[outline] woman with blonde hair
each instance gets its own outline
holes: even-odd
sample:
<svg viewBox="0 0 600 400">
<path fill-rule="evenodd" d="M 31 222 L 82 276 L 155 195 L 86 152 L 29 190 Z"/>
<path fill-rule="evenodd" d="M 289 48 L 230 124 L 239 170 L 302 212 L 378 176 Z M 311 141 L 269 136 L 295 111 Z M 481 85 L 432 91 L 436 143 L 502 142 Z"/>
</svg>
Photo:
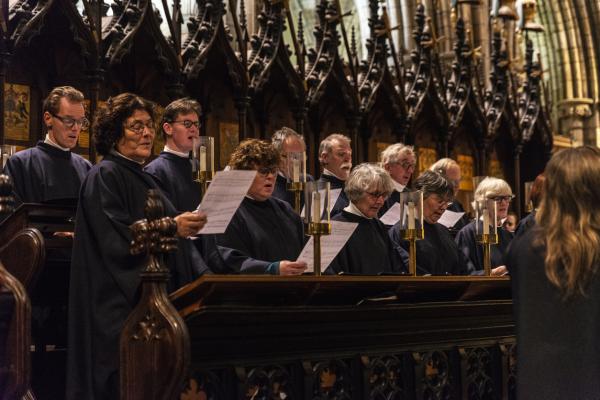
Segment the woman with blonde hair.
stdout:
<svg viewBox="0 0 600 400">
<path fill-rule="evenodd" d="M 507 182 L 501 179 L 493 177 L 486 177 L 477 187 L 475 193 L 475 202 L 490 200 L 495 201 L 497 206 L 497 218 L 496 223 L 498 238 L 498 243 L 491 246 L 491 257 L 492 275 L 502 275 L 506 273 L 506 269 L 504 259 L 504 255 L 513 236 L 513 234 L 502 228 L 502 221 L 507 217 L 510 204 L 513 198 L 512 190 Z M 472 221 L 459 231 L 455 239 L 456 242 L 468 260 L 468 265 L 469 273 L 473 275 L 478 275 L 483 273 L 483 249 L 481 245 L 477 243 L 476 236 L 476 221 Z"/>
<path fill-rule="evenodd" d="M 507 265 L 512 275 L 518 347 L 518 399 L 600 399 L 600 279 L 597 273 L 600 261 L 600 215 L 597 210 L 600 199 L 600 150 L 590 147 L 580 147 L 559 152 L 549 162 L 545 171 L 544 193 L 536 218 L 536 225 L 514 242 L 507 256 Z"/>
</svg>

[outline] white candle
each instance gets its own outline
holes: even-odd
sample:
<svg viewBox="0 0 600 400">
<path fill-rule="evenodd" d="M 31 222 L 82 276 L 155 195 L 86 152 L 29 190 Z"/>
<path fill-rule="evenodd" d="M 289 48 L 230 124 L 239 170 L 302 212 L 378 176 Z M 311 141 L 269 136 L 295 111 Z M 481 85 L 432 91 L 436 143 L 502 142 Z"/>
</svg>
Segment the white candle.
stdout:
<svg viewBox="0 0 600 400">
<path fill-rule="evenodd" d="M 211 152 L 210 151 L 211 168 L 210 172 L 214 173 L 215 169 L 214 162 L 215 159 L 214 154 L 215 147 L 214 149 L 214 141 L 211 140 L 211 144 L 210 148 Z"/>
<path fill-rule="evenodd" d="M 199 148 L 200 154 L 200 171 L 205 171 L 207 170 L 206 155 L 206 146 L 200 146 L 200 150 Z"/>
<path fill-rule="evenodd" d="M 408 229 L 415 229 L 415 206 L 413 202 L 408 202 Z"/>
<path fill-rule="evenodd" d="M 489 219 L 488 210 L 489 209 L 485 208 L 483 210 L 483 234 L 485 235 L 489 235 Z"/>
<path fill-rule="evenodd" d="M 306 152 L 303 152 L 303 158 L 302 171 L 303 175 L 302 178 L 302 182 L 306 182 L 306 163 L 307 159 Z"/>
<path fill-rule="evenodd" d="M 3 154 L 2 155 L 2 168 L 4 168 L 9 158 L 9 154 L 5 153 Z"/>
<path fill-rule="evenodd" d="M 321 197 L 319 192 L 315 191 L 314 193 L 313 191 L 313 199 L 312 203 L 313 211 L 313 222 L 316 223 L 320 222 L 320 201 L 321 201 L 320 197 Z"/>
<path fill-rule="evenodd" d="M 300 160 L 296 159 L 294 159 L 293 161 L 292 159 L 293 167 L 293 182 L 299 182 L 300 180 Z"/>
</svg>

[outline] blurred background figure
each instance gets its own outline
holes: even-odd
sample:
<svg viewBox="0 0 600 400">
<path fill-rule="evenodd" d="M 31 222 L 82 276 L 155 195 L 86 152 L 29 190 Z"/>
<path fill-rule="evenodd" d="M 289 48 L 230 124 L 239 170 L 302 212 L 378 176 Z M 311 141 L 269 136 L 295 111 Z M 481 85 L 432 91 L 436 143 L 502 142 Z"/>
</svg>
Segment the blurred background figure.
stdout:
<svg viewBox="0 0 600 400">
<path fill-rule="evenodd" d="M 519 219 L 518 220 L 517 214 L 512 211 L 508 213 L 506 218 L 503 223 L 502 226 L 506 231 L 513 233 L 515 232 Z"/>
<path fill-rule="evenodd" d="M 530 228 L 535 225 L 535 217 L 537 213 L 538 208 L 541 202 L 542 196 L 544 192 L 544 186 L 545 176 L 542 172 L 542 174 L 538 175 L 532 184 L 529 201 L 531 202 L 532 210 L 529 214 L 518 223 L 515 235 L 517 237 L 521 235 Z"/>
<path fill-rule="evenodd" d="M 521 399 L 595 399 L 600 398 L 600 283 L 598 271 L 600 262 L 600 215 L 597 210 L 600 199 L 600 151 L 590 146 L 562 150 L 552 158 L 545 170 L 544 194 L 536 214 L 536 224 L 513 243 L 507 256 L 507 266 L 511 274 L 518 345 L 517 397 Z"/>
</svg>

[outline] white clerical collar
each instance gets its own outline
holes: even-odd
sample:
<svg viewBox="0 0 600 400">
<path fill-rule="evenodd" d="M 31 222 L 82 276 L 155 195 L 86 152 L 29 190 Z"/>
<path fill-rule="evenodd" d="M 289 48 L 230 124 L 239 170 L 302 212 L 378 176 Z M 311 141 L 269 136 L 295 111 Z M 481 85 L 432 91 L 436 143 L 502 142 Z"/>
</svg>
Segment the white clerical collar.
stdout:
<svg viewBox="0 0 600 400">
<path fill-rule="evenodd" d="M 355 203 L 350 202 L 348 206 L 344 208 L 344 211 L 346 211 L 352 214 L 368 219 L 373 219 L 364 215 L 354 204 Z"/>
<path fill-rule="evenodd" d="M 287 181 L 287 177 L 279 170 L 278 170 L 277 174 L 283 178 L 285 178 Z"/>
<path fill-rule="evenodd" d="M 48 132 L 45 137 L 44 143 L 66 152 L 66 151 L 70 151 L 70 148 L 66 148 L 61 146 L 52 140 Z"/>
<path fill-rule="evenodd" d="M 140 162 L 130 158 L 117 151 L 115 148 L 111 149 L 110 154 L 120 157 L 125 159 L 136 163 L 142 165 L 144 164 L 144 162 Z"/>
<path fill-rule="evenodd" d="M 323 173 L 325 175 L 329 175 L 334 177 L 342 181 L 344 181 L 347 179 L 343 179 L 338 176 L 326 168 L 324 168 Z"/>
<path fill-rule="evenodd" d="M 170 153 L 182 158 L 189 158 L 189 153 L 180 152 L 170 148 L 168 145 L 165 145 L 163 149 L 164 152 Z"/>
<path fill-rule="evenodd" d="M 393 184 L 396 191 L 401 193 L 405 188 L 406 186 L 399 183 L 392 179 Z"/>
</svg>

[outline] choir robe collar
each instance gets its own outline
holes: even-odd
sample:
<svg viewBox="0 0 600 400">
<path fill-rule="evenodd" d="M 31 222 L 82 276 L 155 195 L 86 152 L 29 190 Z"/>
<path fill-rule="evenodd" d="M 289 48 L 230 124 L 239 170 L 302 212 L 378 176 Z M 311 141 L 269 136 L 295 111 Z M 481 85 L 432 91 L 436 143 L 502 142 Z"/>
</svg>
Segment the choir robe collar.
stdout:
<svg viewBox="0 0 600 400">
<path fill-rule="evenodd" d="M 46 153 L 51 156 L 64 159 L 71 159 L 71 153 L 69 150 L 65 151 L 55 145 L 48 143 L 44 141 L 39 141 L 36 146 L 38 148 Z"/>
<path fill-rule="evenodd" d="M 138 165 L 140 170 L 142 169 L 142 164 L 143 166 L 144 162 L 139 162 L 132 159 L 126 156 L 119 152 L 115 149 L 111 149 L 110 154 L 114 156 L 115 156 L 116 159 L 120 158 L 121 159 L 126 160 L 132 163 L 134 163 Z"/>
<path fill-rule="evenodd" d="M 394 190 L 400 193 L 404 191 L 406 187 L 405 185 L 402 185 L 394 180 L 392 180 L 394 186 Z"/>
<path fill-rule="evenodd" d="M 345 182 L 346 181 L 342 179 L 326 168 L 324 168 L 322 175 L 325 179 L 332 181 L 336 181 L 341 182 L 341 187 L 343 187 Z"/>
<path fill-rule="evenodd" d="M 343 209 L 343 210 L 347 212 L 355 215 L 365 219 L 373 219 L 366 216 L 355 206 L 353 202 L 350 202 L 348 206 Z"/>
<path fill-rule="evenodd" d="M 60 146 L 59 144 L 52 140 L 48 132 L 45 137 L 45 139 L 43 143 L 47 144 L 55 148 L 59 149 L 64 152 L 70 152 L 70 150 L 71 149 Z"/>
<path fill-rule="evenodd" d="M 189 153 L 181 152 L 175 150 L 170 148 L 168 145 L 165 145 L 162 152 L 165 153 L 167 153 L 175 155 L 180 158 L 189 159 Z"/>
</svg>

